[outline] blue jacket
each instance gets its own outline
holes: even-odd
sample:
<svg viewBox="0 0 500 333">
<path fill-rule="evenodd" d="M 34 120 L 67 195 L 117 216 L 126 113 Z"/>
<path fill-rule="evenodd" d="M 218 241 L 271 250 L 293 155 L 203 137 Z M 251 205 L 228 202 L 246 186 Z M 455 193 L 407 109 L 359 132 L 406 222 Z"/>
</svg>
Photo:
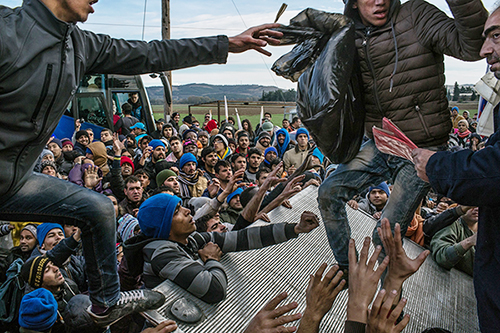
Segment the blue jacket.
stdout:
<svg viewBox="0 0 500 333">
<path fill-rule="evenodd" d="M 430 157 L 426 168 L 426 172 L 433 187 L 437 192 L 443 194 L 461 204 L 479 207 L 479 219 L 475 261 L 474 266 L 474 282 L 481 332 L 497 332 L 500 325 L 500 286 L 497 282 L 500 272 L 500 225 L 499 221 L 500 211 L 500 131 L 496 131 L 489 139 L 484 149 L 476 152 L 465 150 L 453 153 L 447 152 L 439 152 Z"/>
</svg>

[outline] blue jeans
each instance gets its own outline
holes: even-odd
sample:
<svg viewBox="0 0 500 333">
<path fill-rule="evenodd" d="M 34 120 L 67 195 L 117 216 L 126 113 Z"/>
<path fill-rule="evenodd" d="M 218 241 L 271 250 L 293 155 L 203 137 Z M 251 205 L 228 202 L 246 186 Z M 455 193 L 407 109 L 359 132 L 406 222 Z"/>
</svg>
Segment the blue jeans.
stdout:
<svg viewBox="0 0 500 333">
<path fill-rule="evenodd" d="M 429 184 L 418 178 L 413 164 L 405 159 L 382 153 L 377 149 L 373 141 L 369 140 L 361 148 L 355 158 L 346 164 L 341 164 L 322 184 L 319 189 L 318 198 L 319 207 L 325 227 L 330 246 L 339 265 L 348 266 L 348 246 L 351 232 L 346 213 L 345 204 L 357 194 L 371 186 L 375 186 L 384 181 L 390 180 L 394 186 L 388 201 L 382 212 L 381 218 L 377 223 L 378 228 L 382 218 L 388 218 L 393 231 L 395 223 L 401 224 L 401 232 L 404 236 L 418 206 L 430 188 Z M 375 227 L 372 237 L 374 245 L 382 245 Z"/>
<path fill-rule="evenodd" d="M 116 240 L 116 227 L 114 206 L 111 201 L 103 195 L 75 184 L 39 173 L 33 173 L 22 187 L 14 194 L 7 198 L 0 198 L 0 219 L 9 221 L 24 222 L 32 221 L 37 222 L 51 222 L 74 225 L 80 228 L 82 232 L 82 241 L 88 279 L 90 298 L 93 304 L 110 307 L 118 302 L 120 295 L 119 281 L 117 272 L 115 244 Z"/>
</svg>

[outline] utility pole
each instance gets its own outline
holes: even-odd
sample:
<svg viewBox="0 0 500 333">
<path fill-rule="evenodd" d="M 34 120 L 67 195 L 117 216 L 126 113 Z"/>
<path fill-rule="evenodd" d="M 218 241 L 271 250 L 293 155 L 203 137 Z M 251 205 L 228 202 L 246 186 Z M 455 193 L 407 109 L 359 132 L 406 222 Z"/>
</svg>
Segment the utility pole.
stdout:
<svg viewBox="0 0 500 333">
<path fill-rule="evenodd" d="M 162 39 L 170 39 L 170 0 L 162 0 Z M 166 97 L 165 99 L 164 112 L 164 117 L 166 120 L 170 118 L 172 108 L 172 104 L 171 100 L 169 101 L 170 98 Z M 164 72 L 166 76 L 169 86 L 170 94 L 172 90 L 172 75 L 171 71 L 166 71 L 168 72 Z"/>
</svg>

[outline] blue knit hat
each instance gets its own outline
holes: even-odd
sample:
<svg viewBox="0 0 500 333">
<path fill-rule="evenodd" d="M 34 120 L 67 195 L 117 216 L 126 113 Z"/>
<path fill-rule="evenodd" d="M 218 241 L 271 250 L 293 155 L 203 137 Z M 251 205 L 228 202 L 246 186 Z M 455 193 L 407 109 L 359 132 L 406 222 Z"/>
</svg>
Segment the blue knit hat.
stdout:
<svg viewBox="0 0 500 333">
<path fill-rule="evenodd" d="M 237 195 L 242 195 L 240 194 L 244 191 L 240 188 L 236 189 L 235 191 L 228 195 L 227 199 L 226 200 L 227 203 L 229 204 L 229 203 L 232 199 L 234 197 Z"/>
<path fill-rule="evenodd" d="M 191 153 L 186 153 L 182 155 L 179 161 L 179 166 L 181 170 L 185 164 L 189 162 L 195 162 L 198 167 L 198 162 L 195 156 Z"/>
<path fill-rule="evenodd" d="M 315 148 L 312 155 L 318 158 L 319 159 L 321 164 L 322 164 L 324 160 L 324 156 L 318 148 Z"/>
<path fill-rule="evenodd" d="M 159 146 L 163 146 L 161 147 L 165 148 L 165 144 L 160 140 L 159 139 L 156 139 L 152 140 L 149 144 L 153 149 L 153 150 L 157 148 Z"/>
<path fill-rule="evenodd" d="M 309 133 L 307 129 L 302 127 L 300 128 L 296 131 L 296 133 L 295 137 L 297 138 L 300 134 L 305 134 L 309 140 L 310 138 Z"/>
<path fill-rule="evenodd" d="M 38 242 L 40 246 L 43 244 L 47 234 L 48 234 L 50 230 L 57 228 L 61 229 L 64 235 L 64 230 L 62 226 L 60 224 L 54 223 L 43 223 L 37 227 L 37 236 Z"/>
<path fill-rule="evenodd" d="M 369 194 L 372 190 L 377 189 L 382 190 L 386 193 L 389 198 L 390 194 L 390 190 L 387 184 L 388 183 L 383 182 L 382 183 L 376 186 L 371 186 L 369 189 Z"/>
<path fill-rule="evenodd" d="M 155 238 L 168 239 L 170 234 L 171 225 L 174 213 L 177 206 L 181 201 L 179 197 L 164 193 L 160 193 L 144 201 L 139 210 L 138 216 L 137 216 L 142 233 L 147 236 Z"/>
<path fill-rule="evenodd" d="M 51 142 L 52 144 L 52 142 L 57 144 L 59 147 L 60 148 L 62 149 L 62 145 L 61 140 L 58 139 L 54 137 Z"/>
<path fill-rule="evenodd" d="M 19 316 L 18 323 L 22 328 L 40 331 L 47 331 L 53 326 L 57 319 L 57 313 L 58 305 L 52 293 L 43 288 L 39 288 L 25 295 L 22 299 L 19 310 Z"/>
<path fill-rule="evenodd" d="M 269 148 L 265 149 L 264 153 L 264 157 L 270 152 L 272 151 L 276 153 L 277 156 L 278 154 L 277 149 L 274 147 L 267 147 Z"/>
</svg>

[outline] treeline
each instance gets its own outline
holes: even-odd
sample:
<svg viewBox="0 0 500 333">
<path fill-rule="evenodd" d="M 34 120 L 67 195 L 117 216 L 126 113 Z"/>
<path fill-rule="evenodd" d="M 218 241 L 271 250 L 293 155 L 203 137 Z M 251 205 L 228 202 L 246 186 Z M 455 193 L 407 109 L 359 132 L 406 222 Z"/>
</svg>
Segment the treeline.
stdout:
<svg viewBox="0 0 500 333">
<path fill-rule="evenodd" d="M 478 96 L 475 90 L 472 86 L 462 86 L 457 83 L 459 82 L 455 82 L 452 93 L 449 89 L 447 93 L 448 100 L 456 101 L 461 102 L 470 101 L 474 101 L 478 99 Z"/>
<path fill-rule="evenodd" d="M 258 100 L 263 101 L 277 101 L 294 102 L 296 99 L 297 94 L 295 90 L 295 89 L 284 90 L 278 89 L 278 90 L 266 92 L 262 91 L 262 97 Z"/>
</svg>

